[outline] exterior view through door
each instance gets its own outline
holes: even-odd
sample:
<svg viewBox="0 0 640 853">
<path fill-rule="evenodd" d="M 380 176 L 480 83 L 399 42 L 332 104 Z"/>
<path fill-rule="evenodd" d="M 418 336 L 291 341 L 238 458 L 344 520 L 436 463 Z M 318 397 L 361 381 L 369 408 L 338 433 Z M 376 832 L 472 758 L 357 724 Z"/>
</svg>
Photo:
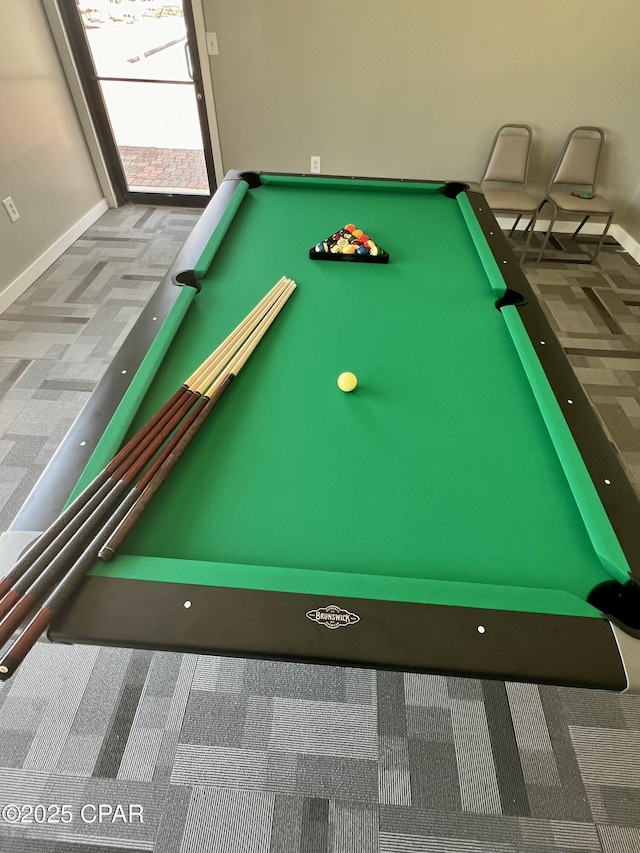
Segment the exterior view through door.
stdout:
<svg viewBox="0 0 640 853">
<path fill-rule="evenodd" d="M 211 165 L 207 131 L 202 125 L 202 92 L 198 87 L 182 3 L 167 4 L 153 0 L 78 0 L 77 4 L 93 67 L 93 78 L 101 94 L 111 133 L 123 171 L 127 193 L 178 194 L 209 197 L 213 189 L 213 170 Z"/>
</svg>

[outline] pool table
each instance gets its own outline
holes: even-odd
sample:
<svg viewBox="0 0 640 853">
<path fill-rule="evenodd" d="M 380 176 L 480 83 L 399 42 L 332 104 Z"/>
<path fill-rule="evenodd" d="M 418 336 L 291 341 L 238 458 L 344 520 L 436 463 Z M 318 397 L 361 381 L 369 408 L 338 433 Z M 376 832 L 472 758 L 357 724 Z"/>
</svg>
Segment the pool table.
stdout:
<svg viewBox="0 0 640 853">
<path fill-rule="evenodd" d="M 49 628 L 51 640 L 452 674 L 618 690 L 635 689 L 640 683 L 640 505 L 636 494 L 483 196 L 462 183 L 229 172 L 175 262 L 16 520 L 11 531 L 38 531 L 110 460 L 126 437 L 140 427 L 283 274 L 299 285 L 256 351 L 111 562 L 95 565 Z M 313 261 L 308 250 L 348 222 L 365 230 L 390 256 L 387 264 Z M 344 370 L 358 375 L 357 390 L 344 394 L 335 381 Z"/>
</svg>

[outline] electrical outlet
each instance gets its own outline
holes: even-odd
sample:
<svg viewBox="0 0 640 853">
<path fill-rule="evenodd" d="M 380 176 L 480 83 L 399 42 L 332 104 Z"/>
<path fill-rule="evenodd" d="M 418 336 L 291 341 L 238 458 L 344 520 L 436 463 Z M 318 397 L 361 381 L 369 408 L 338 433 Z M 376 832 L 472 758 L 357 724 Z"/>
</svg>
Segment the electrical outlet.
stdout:
<svg viewBox="0 0 640 853">
<path fill-rule="evenodd" d="M 214 56 L 219 55 L 217 36 L 216 32 L 207 32 L 206 35 L 207 48 L 209 56 Z"/>
<path fill-rule="evenodd" d="M 314 174 L 319 174 L 321 171 L 321 156 L 311 156 L 310 172 Z"/>
<path fill-rule="evenodd" d="M 7 197 L 2 203 L 6 210 L 8 215 L 12 222 L 16 222 L 20 217 L 20 215 L 11 197 Z"/>
</svg>

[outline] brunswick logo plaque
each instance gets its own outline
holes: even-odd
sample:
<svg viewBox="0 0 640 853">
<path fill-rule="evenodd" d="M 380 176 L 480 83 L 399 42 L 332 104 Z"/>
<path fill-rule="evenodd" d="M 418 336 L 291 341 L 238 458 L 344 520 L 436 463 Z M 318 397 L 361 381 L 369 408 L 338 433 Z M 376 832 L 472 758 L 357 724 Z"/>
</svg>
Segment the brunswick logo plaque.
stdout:
<svg viewBox="0 0 640 853">
<path fill-rule="evenodd" d="M 330 629 L 335 629 L 355 624 L 360 621 L 360 617 L 356 614 L 341 608 L 335 605 L 330 605 L 326 607 L 308 611 L 306 614 L 307 618 Z"/>
</svg>

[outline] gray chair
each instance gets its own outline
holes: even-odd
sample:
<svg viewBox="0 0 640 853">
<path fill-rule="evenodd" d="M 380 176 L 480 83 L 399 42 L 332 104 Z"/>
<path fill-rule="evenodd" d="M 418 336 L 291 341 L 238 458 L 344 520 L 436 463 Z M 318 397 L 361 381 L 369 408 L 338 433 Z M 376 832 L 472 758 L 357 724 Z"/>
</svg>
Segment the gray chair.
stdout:
<svg viewBox="0 0 640 853">
<path fill-rule="evenodd" d="M 548 203 L 552 205 L 552 216 L 538 256 L 537 261 L 541 260 L 556 220 L 560 214 L 583 218 L 571 238 L 576 239 L 581 229 L 592 216 L 605 217 L 604 229 L 588 263 L 595 263 L 613 218 L 614 210 L 609 201 L 597 193 L 596 186 L 602 148 L 604 141 L 604 132 L 601 128 L 584 126 L 575 128 L 569 135 L 541 206 Z M 585 262 L 583 261 L 566 259 L 570 262 Z"/>
<path fill-rule="evenodd" d="M 497 131 L 484 175 L 481 181 L 481 188 L 492 211 L 518 215 L 509 233 L 512 237 L 523 214 L 532 217 L 526 229 L 527 237 L 520 260 L 522 264 L 528 250 L 538 212 L 538 202 L 526 191 L 532 136 L 532 132 L 529 126 L 518 124 L 506 124 Z"/>
</svg>

